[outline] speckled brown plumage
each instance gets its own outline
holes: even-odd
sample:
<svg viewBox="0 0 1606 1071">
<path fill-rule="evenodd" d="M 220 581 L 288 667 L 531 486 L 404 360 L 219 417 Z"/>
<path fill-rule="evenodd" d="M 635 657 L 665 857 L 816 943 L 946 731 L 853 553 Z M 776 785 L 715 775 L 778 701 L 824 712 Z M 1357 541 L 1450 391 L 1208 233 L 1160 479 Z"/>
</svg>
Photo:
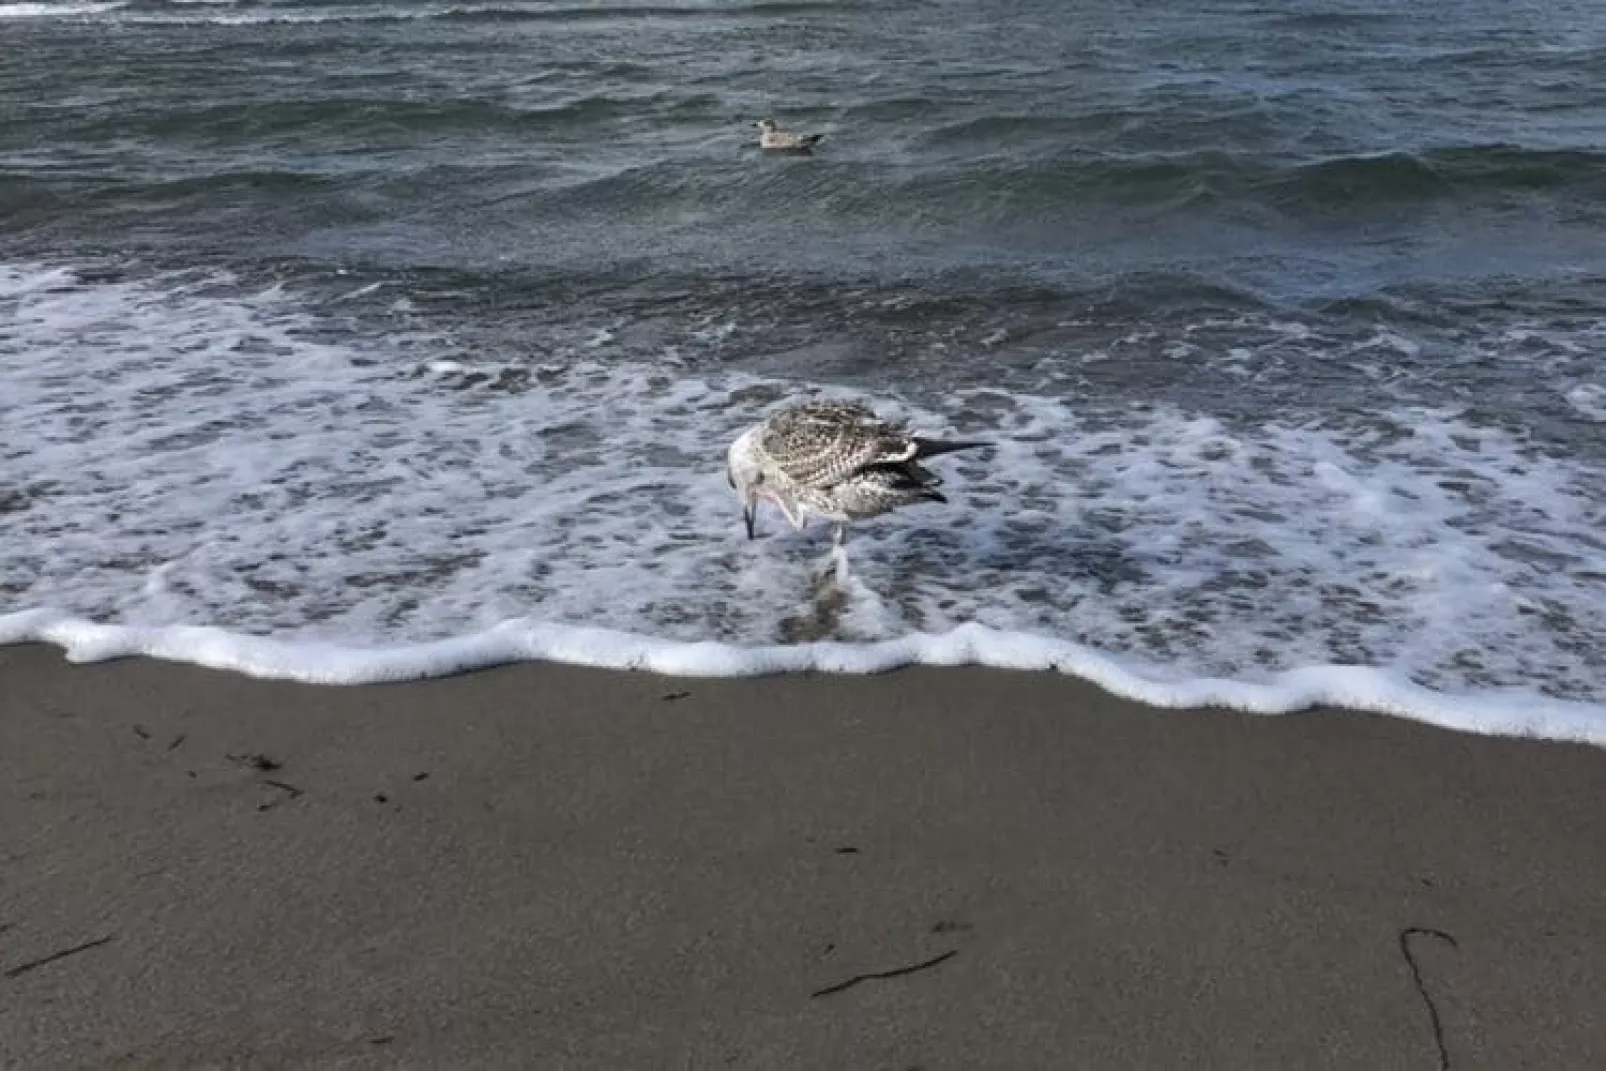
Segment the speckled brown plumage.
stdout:
<svg viewBox="0 0 1606 1071">
<path fill-rule="evenodd" d="M 882 420 L 870 408 L 852 402 L 817 402 L 798 405 L 775 414 L 766 424 L 758 442 L 765 455 L 792 482 L 802 488 L 827 488 L 873 465 L 913 460 L 918 447 L 902 425 Z"/>
<path fill-rule="evenodd" d="M 941 478 L 919 463 L 920 459 L 986 444 L 937 441 L 912 435 L 903 423 L 882 419 L 864 404 L 830 401 L 802 403 L 783 409 L 739 438 L 731 450 L 732 483 L 747 499 L 768 501 L 782 510 L 794 525 L 801 527 L 809 516 L 830 520 L 840 526 L 921 501 L 946 501 L 937 489 Z"/>
</svg>

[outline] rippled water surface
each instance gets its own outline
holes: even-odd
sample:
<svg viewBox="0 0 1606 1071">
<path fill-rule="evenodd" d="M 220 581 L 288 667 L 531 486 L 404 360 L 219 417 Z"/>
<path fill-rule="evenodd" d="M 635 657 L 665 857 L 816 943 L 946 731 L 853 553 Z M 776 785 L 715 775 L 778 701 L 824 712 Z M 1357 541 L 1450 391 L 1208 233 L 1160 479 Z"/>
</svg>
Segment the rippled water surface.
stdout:
<svg viewBox="0 0 1606 1071">
<path fill-rule="evenodd" d="M 0 380 L 8 396 L 0 449 L 0 610 L 50 605 L 112 621 L 198 623 L 367 643 L 446 636 L 518 616 L 742 643 L 881 638 L 974 622 L 1082 642 L 1172 674 L 1243 676 L 1326 662 L 1361 663 L 1454 692 L 1515 687 L 1606 703 L 1606 17 L 1596 3 L 947 0 L 600 3 L 38 1 L 0 5 Z M 779 397 L 863 393 L 932 427 L 998 438 L 998 452 L 947 465 L 954 504 L 886 521 L 856 539 L 857 588 L 822 596 L 816 538 L 781 534 L 746 545 L 722 481 L 722 442 Z M 765 115 L 827 136 L 812 158 L 761 157 L 751 124 Z"/>
</svg>

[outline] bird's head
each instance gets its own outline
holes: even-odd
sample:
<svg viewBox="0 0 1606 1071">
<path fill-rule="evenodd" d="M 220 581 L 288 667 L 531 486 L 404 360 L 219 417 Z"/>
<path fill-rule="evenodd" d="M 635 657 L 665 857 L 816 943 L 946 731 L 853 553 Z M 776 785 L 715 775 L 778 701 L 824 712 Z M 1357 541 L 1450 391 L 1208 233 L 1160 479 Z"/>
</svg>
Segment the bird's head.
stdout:
<svg viewBox="0 0 1606 1071">
<path fill-rule="evenodd" d="M 760 429 L 754 428 L 742 434 L 730 446 L 727 453 L 727 480 L 740 503 L 744 522 L 749 540 L 755 538 L 756 511 L 764 478 L 762 469 L 757 457 L 757 437 Z"/>
<path fill-rule="evenodd" d="M 758 121 L 755 125 L 761 132 L 770 133 L 779 129 L 775 120 L 771 118 L 766 118 Z"/>
</svg>

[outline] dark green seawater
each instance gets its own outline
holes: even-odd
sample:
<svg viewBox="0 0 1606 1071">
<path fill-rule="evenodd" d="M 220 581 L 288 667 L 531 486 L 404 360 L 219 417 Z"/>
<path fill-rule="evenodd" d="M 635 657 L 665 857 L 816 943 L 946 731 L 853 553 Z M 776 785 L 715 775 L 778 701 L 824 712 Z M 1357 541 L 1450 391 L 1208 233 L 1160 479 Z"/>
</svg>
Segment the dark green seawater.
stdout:
<svg viewBox="0 0 1606 1071">
<path fill-rule="evenodd" d="M 1564 333 L 1599 318 L 1606 270 L 1606 12 L 1592 2 L 1115 2 L 433 3 L 133 3 L 10 3 L 0 24 L 0 209 L 11 256 L 136 259 L 147 266 L 213 266 L 311 283 L 334 270 L 472 292 L 475 330 L 522 332 L 528 321 L 632 322 L 623 345 L 650 352 L 703 318 L 766 330 L 719 361 L 864 382 L 917 370 L 950 381 L 1014 379 L 1042 355 L 1101 347 L 1143 325 L 1169 333 L 1211 316 L 1292 316 L 1345 339 L 1381 325 L 1422 348 L 1381 385 L 1332 351 L 1289 362 L 1257 386 L 1281 405 L 1479 400 L 1601 449 L 1591 429 L 1549 427 L 1574 412 L 1555 388 L 1597 382 L 1591 369 L 1542 344 L 1445 370 L 1508 324 Z M 1089 376 L 1085 386 L 1211 404 L 1211 386 L 1155 348 Z M 757 158 L 750 123 L 768 114 L 829 136 L 811 161 Z M 934 344 L 983 344 L 987 358 L 933 355 Z M 1240 343 L 1267 343 L 1250 322 Z"/>
</svg>

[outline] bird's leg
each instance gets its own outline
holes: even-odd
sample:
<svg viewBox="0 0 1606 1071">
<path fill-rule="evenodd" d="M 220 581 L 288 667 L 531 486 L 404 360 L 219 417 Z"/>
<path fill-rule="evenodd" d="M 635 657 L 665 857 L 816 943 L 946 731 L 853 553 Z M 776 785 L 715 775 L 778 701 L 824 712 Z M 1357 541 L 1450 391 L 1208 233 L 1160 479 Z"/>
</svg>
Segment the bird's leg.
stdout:
<svg viewBox="0 0 1606 1071">
<path fill-rule="evenodd" d="M 832 556 L 835 567 L 835 578 L 839 586 L 844 585 L 850 577 L 848 558 L 845 545 L 846 541 L 846 525 L 839 524 L 834 528 Z"/>
</svg>

